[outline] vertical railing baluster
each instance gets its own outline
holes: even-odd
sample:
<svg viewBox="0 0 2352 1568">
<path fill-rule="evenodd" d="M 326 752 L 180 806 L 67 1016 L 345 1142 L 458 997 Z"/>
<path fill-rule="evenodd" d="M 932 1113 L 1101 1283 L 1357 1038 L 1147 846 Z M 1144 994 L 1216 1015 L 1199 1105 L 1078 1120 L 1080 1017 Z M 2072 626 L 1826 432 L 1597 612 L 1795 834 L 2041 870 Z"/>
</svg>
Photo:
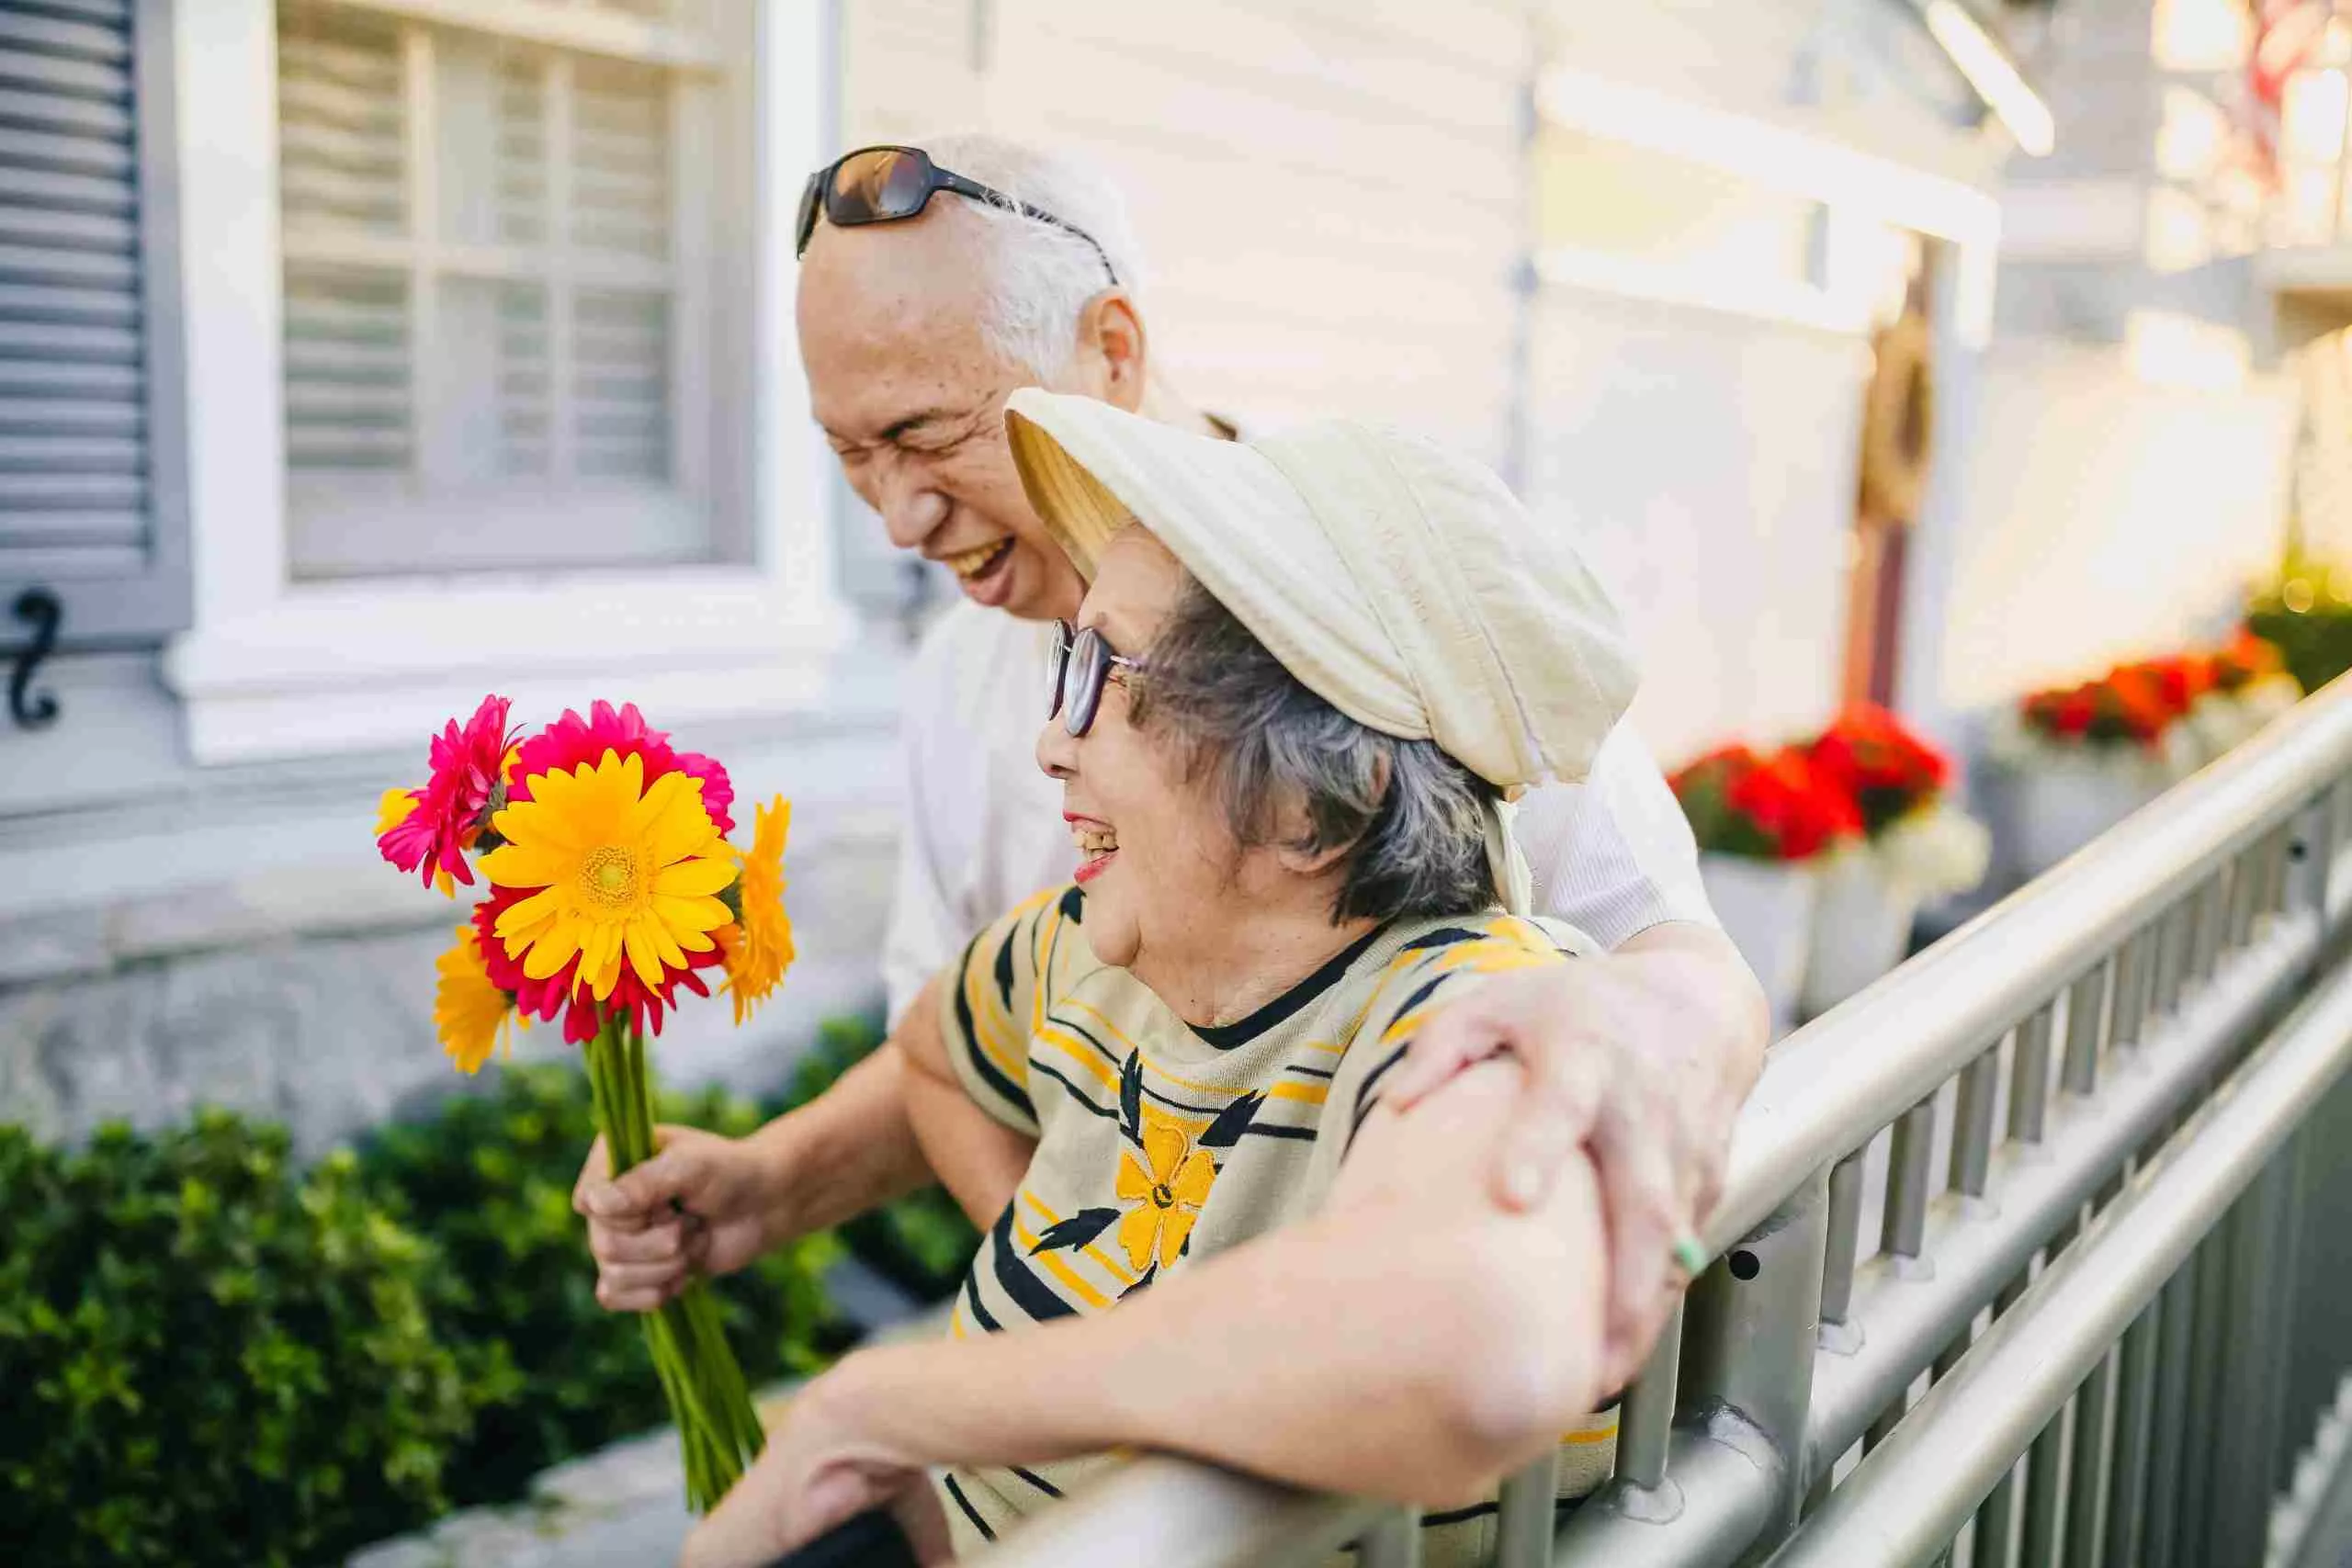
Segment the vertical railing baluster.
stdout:
<svg viewBox="0 0 2352 1568">
<path fill-rule="evenodd" d="M 2192 1264 L 2184 1263 L 2157 1296 L 2156 1374 L 2152 1416 L 2145 1529 L 2145 1568 L 2197 1568 L 2195 1557 L 2177 1552 L 2180 1541 L 2177 1506 L 2181 1476 L 2192 1449 L 2191 1435 L 2186 1429 L 2191 1333 L 2196 1302 Z"/>
<path fill-rule="evenodd" d="M 1997 1043 L 1974 1058 L 1960 1075 L 1957 1109 L 1950 1157 L 1949 1189 L 1967 1199 L 1982 1199 L 1986 1193 L 1995 1133 L 1995 1114 L 2000 1061 Z"/>
<path fill-rule="evenodd" d="M 2020 1478 L 2020 1465 L 2013 1463 L 1980 1506 L 1976 1515 L 1971 1568 L 2011 1568 L 2016 1496 Z"/>
<path fill-rule="evenodd" d="M 2046 1003 L 2030 1015 L 2018 1028 L 2013 1055 L 2007 1134 L 2012 1140 L 2029 1146 L 2043 1142 L 2050 1082 L 2049 1060 L 2053 1023 L 2052 1005 Z"/>
<path fill-rule="evenodd" d="M 2299 911 L 2324 908 L 2327 877 L 2333 859 L 2332 816 L 2324 798 L 2315 798 L 2300 810 L 2290 825 L 2282 877 L 2279 908 Z"/>
<path fill-rule="evenodd" d="M 2293 823 L 2282 823 L 2263 845 L 2263 899 L 2256 907 L 2256 915 L 2286 915 L 2286 853 L 2297 834 Z"/>
<path fill-rule="evenodd" d="M 1881 1249 L 1894 1260 L 1917 1260 L 1922 1250 L 1926 1213 L 1930 1192 L 1930 1176 L 1937 1100 L 1932 1094 L 1898 1118 L 1894 1128 L 1882 1221 Z"/>
<path fill-rule="evenodd" d="M 2259 855 L 2257 844 L 2238 852 L 2227 863 L 2228 888 L 2223 941 L 2224 950 L 2233 953 L 2244 949 L 2252 940 L 2253 912 L 2256 901 Z"/>
<path fill-rule="evenodd" d="M 2103 1016 L 2102 998 L 2111 993 L 2115 1002 L 2121 1004 L 2132 987 L 2124 982 L 2134 978 L 2143 958 L 2148 933 L 2144 929 L 2128 938 L 2120 949 L 2074 983 L 2068 993 L 2066 1035 L 2060 1083 L 2067 1094 L 2079 1098 L 2089 1096 L 2096 1087 Z"/>
<path fill-rule="evenodd" d="M 1556 1446 L 1505 1482 L 1499 1496 L 1495 1568 L 1550 1568 L 1555 1533 L 1555 1502 L 1558 1491 L 1558 1450 Z M 1669 1327 L 1669 1335 L 1679 1329 L 1679 1322 Z"/>
<path fill-rule="evenodd" d="M 2018 1489 L 2022 1483 L 2022 1461 L 2010 1466 L 1979 1508 L 1972 1568 L 2010 1568 Z M 1996 1324 L 2023 1295 L 2030 1281 L 2030 1267 L 2004 1287 L 1996 1299 L 1994 1312 Z"/>
<path fill-rule="evenodd" d="M 2177 1494 L 2179 1518 L 2177 1540 L 2183 1566 L 2213 1562 L 2209 1538 L 2211 1505 L 2218 1461 L 2212 1441 L 2217 1412 L 2224 1394 L 2220 1383 L 2228 1289 L 2226 1252 L 2215 1233 L 2198 1247 L 2192 1258 L 2196 1297 L 2188 1351 L 2188 1379 L 2184 1416 L 2185 1461 Z"/>
<path fill-rule="evenodd" d="M 2208 1440 L 2215 1455 L 2207 1553 L 2217 1563 L 2259 1560 L 2272 1497 L 2273 1460 L 2283 1393 L 2273 1346 L 2290 1333 L 2282 1309 L 2291 1296 L 2285 1265 L 2289 1249 L 2283 1232 L 2288 1217 L 2290 1168 L 2276 1154 L 2236 1202 L 2214 1236 L 2223 1259 L 2216 1405 Z"/>
<path fill-rule="evenodd" d="M 2227 919 L 2227 881 L 2225 870 L 2217 870 L 2200 886 L 2197 897 L 2198 917 L 2189 964 L 2190 978 L 2199 987 L 2211 981 L 2216 971 L 2225 941 Z"/>
<path fill-rule="evenodd" d="M 1621 1413 L 1615 1465 L 1616 1476 L 1629 1484 L 1655 1490 L 1665 1478 L 1673 1416 L 1676 1407 L 1685 1305 L 1679 1301 L 1644 1368 L 1627 1392 Z"/>
<path fill-rule="evenodd" d="M 1678 1405 L 1688 1411 L 1728 1407 L 1748 1423 L 1781 1454 L 1773 1511 L 1756 1544 L 1761 1557 L 1796 1525 L 1808 1478 L 1804 1470 L 1827 1235 L 1827 1171 L 1817 1172 L 1689 1292 L 1688 1322 L 1682 1349 Z"/>
<path fill-rule="evenodd" d="M 2068 1563 L 2089 1564 L 2096 1562 L 2108 1506 L 2109 1486 L 2109 1423 L 2116 1371 L 2116 1355 L 2112 1348 L 2086 1377 L 2077 1399 L 2072 1447 L 2066 1533 Z"/>
<path fill-rule="evenodd" d="M 1826 1330 L 1833 1327 L 1843 1328 L 1849 1322 L 1854 1270 L 1858 1255 L 1865 1148 L 1849 1155 L 1833 1166 L 1827 1188 L 1827 1229 L 1822 1292 L 1821 1319 Z"/>
<path fill-rule="evenodd" d="M 2020 1562 L 2024 1568 L 2048 1568 L 2058 1561 L 2065 1500 L 2063 1489 L 2067 1420 L 2075 1404 L 2071 1398 L 2046 1424 L 2029 1450 Z"/>
<path fill-rule="evenodd" d="M 2168 910 L 2159 922 L 2151 969 L 2133 1036 L 2134 1044 L 2140 1042 L 2147 1028 L 2158 1018 L 2169 1018 L 2176 1013 L 2186 990 L 2190 961 L 2189 951 L 2194 942 L 2199 897 L 2194 890 Z"/>
<path fill-rule="evenodd" d="M 1363 1568 L 1419 1568 L 1421 1554 L 1420 1510 L 1401 1507 L 1388 1513 L 1363 1534 L 1359 1542 L 1359 1561 Z"/>
<path fill-rule="evenodd" d="M 1866 1428 L 1863 1442 L 1863 1452 L 1866 1457 L 1892 1434 L 1907 1412 L 1909 1392 L 1907 1388 L 1897 1394 L 1896 1399 L 1875 1416 Z"/>
<path fill-rule="evenodd" d="M 2114 1468 L 2104 1552 L 2105 1568 L 2139 1568 L 2145 1537 L 2150 1472 L 2150 1453 L 2159 1340 L 2160 1299 L 2145 1307 L 2123 1336 L 2120 1359 Z"/>
</svg>

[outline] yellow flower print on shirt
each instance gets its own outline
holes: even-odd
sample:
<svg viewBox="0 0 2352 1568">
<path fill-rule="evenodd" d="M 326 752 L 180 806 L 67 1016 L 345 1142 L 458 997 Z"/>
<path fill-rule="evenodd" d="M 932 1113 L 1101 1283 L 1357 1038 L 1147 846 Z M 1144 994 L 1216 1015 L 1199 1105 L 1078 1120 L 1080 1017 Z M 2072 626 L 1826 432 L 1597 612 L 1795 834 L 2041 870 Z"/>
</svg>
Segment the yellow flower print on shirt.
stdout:
<svg viewBox="0 0 2352 1568">
<path fill-rule="evenodd" d="M 1114 1190 L 1121 1201 L 1134 1204 L 1119 1223 L 1117 1238 L 1134 1269 L 1172 1265 L 1182 1254 L 1218 1170 L 1210 1152 L 1197 1147 L 1182 1130 L 1147 1112 L 1142 1132 L 1143 1159 L 1131 1149 L 1123 1151 Z"/>
</svg>

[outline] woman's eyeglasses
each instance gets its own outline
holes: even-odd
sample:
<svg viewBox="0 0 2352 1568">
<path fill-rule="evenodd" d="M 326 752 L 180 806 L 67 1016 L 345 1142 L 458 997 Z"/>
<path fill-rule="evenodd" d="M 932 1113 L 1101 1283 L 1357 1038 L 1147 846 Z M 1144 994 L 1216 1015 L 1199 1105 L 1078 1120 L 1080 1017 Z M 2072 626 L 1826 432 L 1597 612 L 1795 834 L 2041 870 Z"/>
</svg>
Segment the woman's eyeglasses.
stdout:
<svg viewBox="0 0 2352 1568">
<path fill-rule="evenodd" d="M 907 220 L 920 215 L 934 193 L 946 191 L 1053 226 L 1081 240 L 1095 251 L 1114 288 L 1120 280 L 1102 246 L 1088 232 L 1047 211 L 1012 198 L 977 181 L 936 166 L 922 149 L 884 145 L 855 150 L 810 175 L 804 187 L 797 217 L 796 260 L 807 251 L 820 214 L 839 228 Z"/>
<path fill-rule="evenodd" d="M 1086 736 L 1094 721 L 1105 683 L 1114 678 L 1144 670 L 1141 660 L 1114 653 L 1097 628 L 1074 629 L 1068 621 L 1057 621 L 1049 660 L 1049 719 L 1059 716 L 1068 733 L 1074 738 Z"/>
</svg>

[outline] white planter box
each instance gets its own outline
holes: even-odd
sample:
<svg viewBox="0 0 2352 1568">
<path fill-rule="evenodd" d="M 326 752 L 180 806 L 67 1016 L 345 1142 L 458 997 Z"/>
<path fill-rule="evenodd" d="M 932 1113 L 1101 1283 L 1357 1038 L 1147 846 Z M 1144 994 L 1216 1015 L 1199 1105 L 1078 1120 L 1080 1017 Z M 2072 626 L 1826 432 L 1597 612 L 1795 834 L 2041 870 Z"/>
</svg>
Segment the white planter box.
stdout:
<svg viewBox="0 0 2352 1568">
<path fill-rule="evenodd" d="M 2029 878 L 2041 875 L 2160 795 L 2170 781 L 2165 767 L 2131 748 L 2084 748 L 2080 756 L 2052 751 L 2018 765 L 2010 778 L 2010 828 L 2015 836 L 2014 854 L 2018 870 Z"/>
<path fill-rule="evenodd" d="M 1758 977 L 1770 1005 L 1775 1037 L 1793 1026 L 1805 976 L 1818 884 L 1812 863 L 1774 862 L 1702 852 L 1699 863 L 1708 897 L 1721 924 Z"/>
<path fill-rule="evenodd" d="M 1878 855 L 1859 847 L 1829 857 L 1818 869 L 1808 962 L 1799 997 L 1804 1016 L 1817 1017 L 1891 971 L 1903 960 L 1920 902 L 1918 891 L 1892 875 Z"/>
</svg>

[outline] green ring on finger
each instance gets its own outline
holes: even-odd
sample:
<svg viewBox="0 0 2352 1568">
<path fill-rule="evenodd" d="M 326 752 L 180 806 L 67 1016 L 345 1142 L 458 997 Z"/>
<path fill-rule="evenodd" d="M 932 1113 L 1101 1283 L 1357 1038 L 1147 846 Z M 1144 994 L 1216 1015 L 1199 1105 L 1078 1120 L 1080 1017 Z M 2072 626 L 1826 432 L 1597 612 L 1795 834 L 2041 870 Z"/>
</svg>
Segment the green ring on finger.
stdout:
<svg viewBox="0 0 2352 1568">
<path fill-rule="evenodd" d="M 1686 1232 L 1678 1237 L 1672 1247 L 1672 1259 L 1687 1278 L 1695 1279 L 1703 1272 L 1710 1259 L 1705 1247 L 1696 1235 Z"/>
</svg>

